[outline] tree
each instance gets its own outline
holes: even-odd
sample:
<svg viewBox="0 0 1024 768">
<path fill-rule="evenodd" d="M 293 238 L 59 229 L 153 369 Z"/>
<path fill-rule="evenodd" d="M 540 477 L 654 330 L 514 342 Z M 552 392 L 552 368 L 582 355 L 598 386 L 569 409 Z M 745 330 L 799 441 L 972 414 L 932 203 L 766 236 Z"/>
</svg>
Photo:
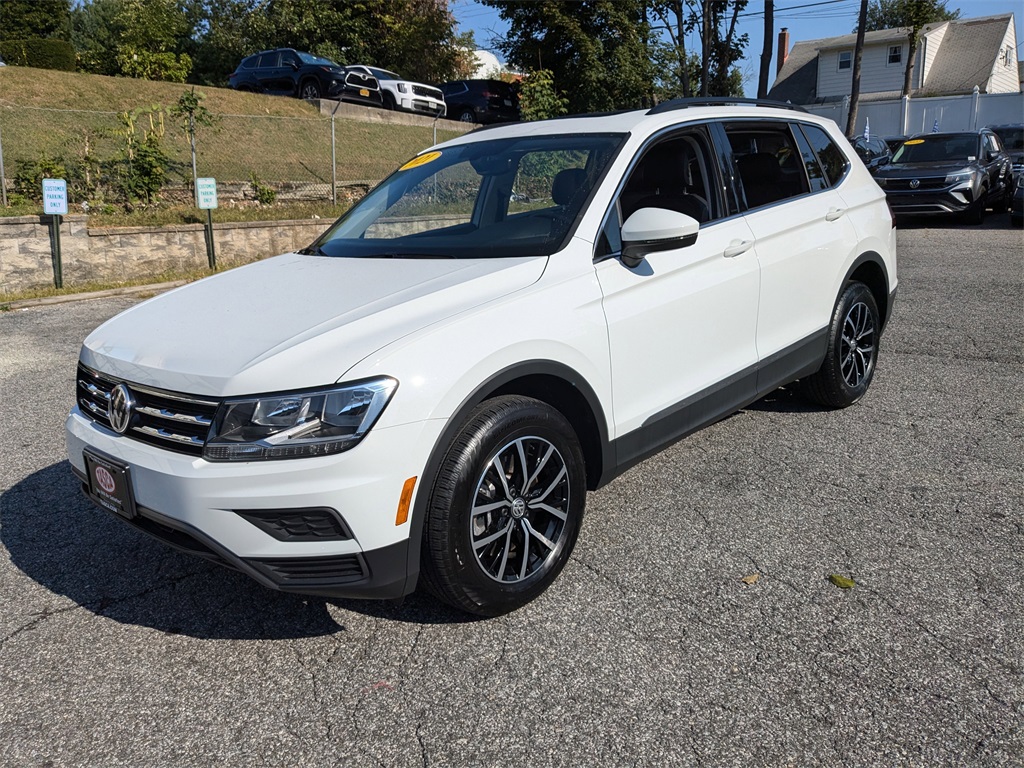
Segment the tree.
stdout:
<svg viewBox="0 0 1024 768">
<path fill-rule="evenodd" d="M 0 0 L 0 40 L 18 40 L 32 38 L 54 38 L 66 41 L 70 40 L 70 0 Z"/>
<path fill-rule="evenodd" d="M 909 42 L 909 49 L 906 62 L 902 95 L 909 96 L 911 91 L 912 75 L 920 33 L 925 25 L 935 22 L 955 20 L 960 17 L 960 11 L 947 9 L 947 0 L 872 0 L 868 7 L 865 26 L 867 31 L 906 28 Z"/>
<path fill-rule="evenodd" d="M 504 0 L 482 0 L 486 4 L 498 9 L 500 16 L 509 23 L 509 33 L 498 45 L 510 63 L 524 70 L 541 69 L 551 70 L 554 84 L 561 89 L 568 100 L 568 111 L 574 113 L 601 111 L 649 105 L 654 77 L 647 47 L 649 29 L 643 0 L 582 0 L 576 3 L 566 3 L 555 0 L 521 3 Z"/>
<path fill-rule="evenodd" d="M 114 21 L 119 33 L 115 44 L 116 58 L 119 73 L 131 77 L 182 82 L 188 77 L 192 66 L 191 58 L 185 53 L 178 53 L 192 31 L 182 6 L 175 0 L 122 0 Z"/>
<path fill-rule="evenodd" d="M 121 8 L 121 0 L 86 0 L 71 10 L 70 17 L 71 41 L 75 48 L 78 56 L 79 69 L 89 73 L 114 76 L 119 73 L 116 56 L 117 39 L 120 33 L 118 15 Z"/>
<path fill-rule="evenodd" d="M 537 70 L 532 72 L 523 80 L 520 95 L 520 106 L 522 118 L 527 121 L 551 118 L 566 114 L 568 101 L 557 93 L 554 86 L 553 76 L 550 70 Z"/>
<path fill-rule="evenodd" d="M 651 29 L 655 36 L 650 48 L 650 57 L 655 75 L 655 94 L 660 99 L 697 94 L 719 96 L 743 96 L 742 76 L 735 65 L 741 58 L 748 39 L 746 34 L 736 34 L 739 13 L 745 8 L 747 0 L 701 0 L 699 9 L 694 0 L 654 0 L 650 3 Z M 701 31 L 701 44 L 699 53 L 692 53 L 686 49 L 686 36 L 697 29 Z"/>
</svg>

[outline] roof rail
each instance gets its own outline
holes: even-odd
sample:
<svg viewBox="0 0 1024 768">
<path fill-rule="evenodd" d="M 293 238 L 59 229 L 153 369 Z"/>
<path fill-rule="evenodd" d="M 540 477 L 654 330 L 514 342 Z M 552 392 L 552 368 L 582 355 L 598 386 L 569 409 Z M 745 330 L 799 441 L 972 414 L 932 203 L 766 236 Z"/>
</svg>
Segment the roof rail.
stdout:
<svg viewBox="0 0 1024 768">
<path fill-rule="evenodd" d="M 733 97 L 690 97 L 673 99 L 659 104 L 648 111 L 648 116 L 692 107 L 715 106 L 757 106 L 786 109 L 803 112 L 807 111 L 803 107 L 786 102 L 763 99 L 757 99 Z"/>
</svg>

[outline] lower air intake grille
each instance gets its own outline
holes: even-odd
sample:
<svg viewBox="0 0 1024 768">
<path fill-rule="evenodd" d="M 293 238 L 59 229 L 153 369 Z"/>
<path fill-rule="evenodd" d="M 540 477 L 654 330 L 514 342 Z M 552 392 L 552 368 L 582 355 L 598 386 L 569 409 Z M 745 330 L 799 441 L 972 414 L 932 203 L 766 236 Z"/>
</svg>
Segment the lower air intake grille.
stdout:
<svg viewBox="0 0 1024 768">
<path fill-rule="evenodd" d="M 305 508 L 303 509 L 268 510 L 234 510 L 238 515 L 280 541 L 301 541 L 348 540 L 353 538 L 336 511 L 328 508 Z"/>
<path fill-rule="evenodd" d="M 122 382 L 127 386 L 135 400 L 135 406 L 125 436 L 143 442 L 173 451 L 197 456 L 201 454 L 219 402 L 124 382 L 99 374 L 80 364 L 78 368 L 77 387 L 77 401 L 82 413 L 108 429 L 113 430 L 109 414 L 111 391 Z"/>
<path fill-rule="evenodd" d="M 325 586 L 362 580 L 366 575 L 366 569 L 359 555 L 351 554 L 326 557 L 255 559 L 247 559 L 246 563 L 262 573 L 280 586 L 303 586 L 308 587 Z"/>
</svg>

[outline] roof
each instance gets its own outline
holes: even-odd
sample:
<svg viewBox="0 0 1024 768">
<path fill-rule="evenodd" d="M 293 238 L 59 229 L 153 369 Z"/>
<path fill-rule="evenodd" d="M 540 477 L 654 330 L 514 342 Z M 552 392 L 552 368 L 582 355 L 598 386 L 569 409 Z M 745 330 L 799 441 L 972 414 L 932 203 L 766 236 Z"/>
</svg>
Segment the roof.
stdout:
<svg viewBox="0 0 1024 768">
<path fill-rule="evenodd" d="M 926 91 L 946 93 L 970 92 L 975 84 L 984 84 L 995 63 L 1007 27 L 1013 14 L 1000 15 L 928 24 L 922 30 L 922 35 L 948 24 L 949 28 L 944 37 L 928 76 Z M 798 42 L 794 44 L 769 93 L 767 98 L 799 104 L 812 104 L 820 100 L 817 95 L 817 63 L 819 52 L 855 47 L 857 34 L 847 34 L 838 36 Z M 909 27 L 865 32 L 865 47 L 907 39 Z M 878 94 L 861 92 L 861 101 L 900 97 L 898 93 Z"/>
<path fill-rule="evenodd" d="M 927 78 L 924 91 L 947 94 L 968 93 L 976 84 L 984 88 L 994 66 L 1011 17 L 1011 14 L 966 20 L 950 24 Z"/>
</svg>

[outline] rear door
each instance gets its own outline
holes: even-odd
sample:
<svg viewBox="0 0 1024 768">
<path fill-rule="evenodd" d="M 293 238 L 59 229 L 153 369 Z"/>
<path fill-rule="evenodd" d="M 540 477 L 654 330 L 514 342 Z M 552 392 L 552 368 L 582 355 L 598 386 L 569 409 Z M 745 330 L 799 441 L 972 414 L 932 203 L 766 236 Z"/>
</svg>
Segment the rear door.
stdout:
<svg viewBox="0 0 1024 768">
<path fill-rule="evenodd" d="M 823 357 L 827 330 L 836 299 L 835 280 L 847 254 L 856 247 L 857 233 L 847 213 L 847 206 L 832 182 L 844 178 L 848 161 L 834 146 L 824 130 L 810 124 L 807 129 L 822 145 L 831 145 L 836 153 L 823 162 L 797 122 L 765 120 L 743 120 L 723 124 L 741 192 L 747 203 L 744 218 L 754 236 L 761 272 L 758 302 L 756 342 L 760 365 L 758 388 L 761 393 L 793 377 Z"/>
</svg>

